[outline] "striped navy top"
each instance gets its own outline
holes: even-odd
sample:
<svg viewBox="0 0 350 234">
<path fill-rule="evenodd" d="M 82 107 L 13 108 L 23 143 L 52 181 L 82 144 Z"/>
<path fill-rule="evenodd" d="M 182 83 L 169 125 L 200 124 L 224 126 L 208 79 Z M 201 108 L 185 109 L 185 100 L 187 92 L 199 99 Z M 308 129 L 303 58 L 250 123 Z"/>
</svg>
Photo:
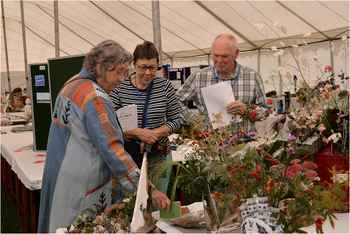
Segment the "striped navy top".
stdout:
<svg viewBox="0 0 350 234">
<path fill-rule="evenodd" d="M 174 88 L 172 84 L 167 78 L 155 77 L 154 79 L 149 102 L 148 121 L 148 128 L 152 130 L 165 124 L 171 129 L 170 135 L 180 128 L 180 119 L 177 100 Z M 117 110 L 123 107 L 134 104 L 137 106 L 138 122 L 138 127 L 141 128 L 143 111 L 137 92 L 136 87 L 131 82 L 130 77 L 135 77 L 132 75 L 127 78 L 122 84 L 112 91 L 109 95 L 116 109 Z M 147 88 L 143 90 L 139 88 L 139 92 L 142 105 L 145 105 L 147 93 Z M 165 143 L 169 142 L 168 137 L 162 137 L 158 139 Z"/>
</svg>

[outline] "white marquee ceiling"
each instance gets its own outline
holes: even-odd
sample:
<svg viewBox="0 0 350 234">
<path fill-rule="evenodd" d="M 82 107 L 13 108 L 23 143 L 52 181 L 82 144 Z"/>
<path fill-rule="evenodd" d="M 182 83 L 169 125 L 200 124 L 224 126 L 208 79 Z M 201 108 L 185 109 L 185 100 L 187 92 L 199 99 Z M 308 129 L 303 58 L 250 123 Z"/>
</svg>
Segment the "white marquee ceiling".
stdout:
<svg viewBox="0 0 350 234">
<path fill-rule="evenodd" d="M 270 48 L 272 46 L 280 46 L 278 36 L 269 30 L 264 34 L 254 26 L 263 22 L 271 25 L 276 21 L 286 28 L 287 34 L 280 34 L 281 37 L 292 38 L 288 43 L 299 43 L 303 40 L 309 43 L 340 38 L 344 35 L 349 36 L 349 1 L 190 1 L 159 1 L 160 13 L 161 36 L 163 59 L 188 57 L 209 54 L 211 50 L 211 44 L 216 35 L 223 33 L 230 33 L 236 36 L 241 51 L 245 51 Z M 146 40 L 153 41 L 152 7 L 150 1 L 59 1 L 58 3 L 59 21 L 59 38 L 60 56 L 67 56 L 87 53 L 92 46 L 105 39 L 114 39 L 132 53 L 136 45 Z M 48 58 L 55 58 L 54 6 L 53 1 L 24 1 L 24 17 L 28 63 L 46 62 Z M 8 1 L 4 0 L 3 4 L 10 71 L 24 71 L 24 60 L 20 2 L 12 0 Z M 3 25 L 1 21 L 1 71 L 6 72 Z M 306 32 L 312 33 L 309 37 L 301 36 Z M 293 42 L 297 38 L 299 42 Z"/>
</svg>

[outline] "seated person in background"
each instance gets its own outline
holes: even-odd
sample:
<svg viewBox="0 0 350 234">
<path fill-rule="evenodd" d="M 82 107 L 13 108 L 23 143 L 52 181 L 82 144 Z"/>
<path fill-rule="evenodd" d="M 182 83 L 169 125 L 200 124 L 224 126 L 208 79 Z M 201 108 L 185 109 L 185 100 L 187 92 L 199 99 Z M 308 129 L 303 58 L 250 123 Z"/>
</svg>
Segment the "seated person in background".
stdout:
<svg viewBox="0 0 350 234">
<path fill-rule="evenodd" d="M 137 45 L 133 53 L 133 59 L 132 63 L 136 72 L 125 79 L 125 81 L 113 91 L 109 94 L 116 109 L 135 104 L 137 107 L 138 128 L 124 132 L 125 139 L 130 139 L 125 141 L 125 150 L 130 153 L 136 163 L 140 168 L 142 161 L 142 156 L 145 151 L 144 146 L 153 153 L 148 153 L 148 160 L 152 162 L 156 158 L 165 158 L 172 159 L 171 150 L 168 150 L 166 145 L 169 141 L 168 136 L 176 131 L 180 126 L 180 119 L 177 101 L 173 85 L 169 80 L 162 77 L 156 77 L 157 67 L 159 60 L 159 55 L 157 50 L 152 42 L 146 41 L 142 44 Z M 165 177 L 160 179 L 156 186 L 158 190 L 166 194 L 171 171 L 171 167 L 168 167 Z M 135 144 L 135 141 L 139 141 L 140 145 Z"/>
<path fill-rule="evenodd" d="M 267 104 L 263 82 L 259 73 L 252 69 L 241 65 L 236 61 L 239 51 L 235 37 L 229 34 L 219 34 L 214 40 L 212 47 L 212 57 L 214 65 L 206 67 L 191 74 L 182 86 L 176 93 L 180 110 L 180 116 L 183 122 L 186 123 L 186 121 L 191 119 L 195 120 L 198 118 L 192 113 L 187 106 L 188 102 L 192 100 L 201 113 L 209 120 L 208 112 L 201 92 L 201 88 L 221 82 L 230 81 L 235 99 L 236 101 L 229 103 L 226 107 L 227 113 L 232 114 L 240 111 L 244 112 L 247 108 L 246 104 L 253 104 L 258 107 L 256 110 L 258 115 L 262 113 L 267 117 L 269 114 L 269 109 Z M 243 125 L 243 132 L 256 132 L 255 125 L 255 120 L 250 121 L 245 121 Z M 235 123 L 233 135 L 240 132 L 240 128 L 239 123 Z M 245 134 L 244 136 L 244 140 L 249 140 L 249 136 Z"/>
<path fill-rule="evenodd" d="M 127 75 L 127 70 L 132 58 L 131 54 L 113 40 L 106 40 L 93 47 L 85 57 L 84 66 L 79 74 L 68 80 L 59 93 L 54 107 L 47 148 L 47 153 L 42 183 L 38 231 L 40 233 L 48 232 L 53 233 L 58 229 L 75 223 L 76 216 L 88 208 L 93 208 L 93 204 L 100 204 L 99 200 L 101 193 L 105 194 L 107 208 L 111 204 L 112 191 L 115 179 L 119 182 L 118 186 L 122 186 L 132 192 L 137 181 L 140 171 L 128 153 L 124 151 L 123 132 L 116 118 L 116 114 L 108 95 L 116 86 L 122 82 Z M 157 190 L 152 190 L 153 205 L 163 209 L 170 210 L 170 201 L 167 196 Z M 92 213 L 87 212 L 90 217 Z"/>
</svg>

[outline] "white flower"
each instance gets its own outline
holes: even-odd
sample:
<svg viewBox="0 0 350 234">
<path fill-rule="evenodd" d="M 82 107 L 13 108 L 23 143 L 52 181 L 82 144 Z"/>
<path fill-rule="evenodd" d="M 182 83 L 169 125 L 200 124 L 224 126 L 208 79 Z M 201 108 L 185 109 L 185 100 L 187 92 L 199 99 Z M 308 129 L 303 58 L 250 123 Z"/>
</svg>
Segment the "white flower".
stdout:
<svg viewBox="0 0 350 234">
<path fill-rule="evenodd" d="M 335 143 L 341 138 L 341 134 L 340 133 L 337 133 L 333 134 L 329 137 L 328 138 L 329 141 L 333 141 Z"/>
<path fill-rule="evenodd" d="M 286 46 L 286 44 L 282 41 L 280 41 L 280 43 L 282 46 Z"/>
<path fill-rule="evenodd" d="M 315 55 L 308 57 L 308 60 L 312 60 L 317 58 L 321 55 Z"/>
<path fill-rule="evenodd" d="M 259 24 L 255 24 L 254 26 L 261 30 L 262 28 L 263 30 L 264 26 L 262 23 L 257 23 Z"/>
<path fill-rule="evenodd" d="M 279 21 L 274 21 L 273 23 L 273 27 L 274 25 L 275 27 L 279 25 Z"/>
<path fill-rule="evenodd" d="M 304 34 L 303 37 L 307 37 L 311 35 L 311 32 L 308 32 Z"/>
<path fill-rule="evenodd" d="M 318 61 L 316 61 L 315 63 L 315 67 L 316 66 L 320 68 L 322 67 L 322 62 Z"/>
<path fill-rule="evenodd" d="M 344 42 L 347 38 L 347 36 L 345 35 L 344 36 L 343 34 L 342 39 Z"/>
<path fill-rule="evenodd" d="M 271 50 L 276 51 L 277 51 L 277 47 L 276 46 L 272 46 L 271 49 Z"/>
<path fill-rule="evenodd" d="M 279 156 L 281 154 L 282 150 L 282 148 L 281 148 L 276 151 L 275 152 L 272 156 L 275 158 Z"/>
</svg>

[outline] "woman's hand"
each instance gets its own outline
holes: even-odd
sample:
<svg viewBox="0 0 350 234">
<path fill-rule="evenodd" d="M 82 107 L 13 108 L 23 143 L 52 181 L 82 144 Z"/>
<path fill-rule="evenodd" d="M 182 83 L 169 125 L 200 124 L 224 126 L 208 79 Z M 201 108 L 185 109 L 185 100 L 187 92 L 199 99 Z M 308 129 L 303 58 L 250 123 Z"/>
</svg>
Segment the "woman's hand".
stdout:
<svg viewBox="0 0 350 234">
<path fill-rule="evenodd" d="M 154 207 L 158 207 L 160 210 L 167 209 L 167 213 L 169 212 L 171 207 L 170 206 L 170 201 L 166 195 L 156 189 L 154 189 L 151 194 L 152 194 L 152 204 Z"/>
<path fill-rule="evenodd" d="M 151 151 L 152 145 L 153 144 L 146 144 L 145 142 L 141 141 L 140 152 L 142 154 L 144 154 L 145 150 L 144 148 L 146 148 L 150 151 Z"/>
<path fill-rule="evenodd" d="M 148 144 L 152 145 L 158 141 L 159 135 L 158 133 L 152 130 L 146 129 L 139 129 L 139 134 L 138 132 L 137 136 L 140 140 L 146 144 Z"/>
</svg>

